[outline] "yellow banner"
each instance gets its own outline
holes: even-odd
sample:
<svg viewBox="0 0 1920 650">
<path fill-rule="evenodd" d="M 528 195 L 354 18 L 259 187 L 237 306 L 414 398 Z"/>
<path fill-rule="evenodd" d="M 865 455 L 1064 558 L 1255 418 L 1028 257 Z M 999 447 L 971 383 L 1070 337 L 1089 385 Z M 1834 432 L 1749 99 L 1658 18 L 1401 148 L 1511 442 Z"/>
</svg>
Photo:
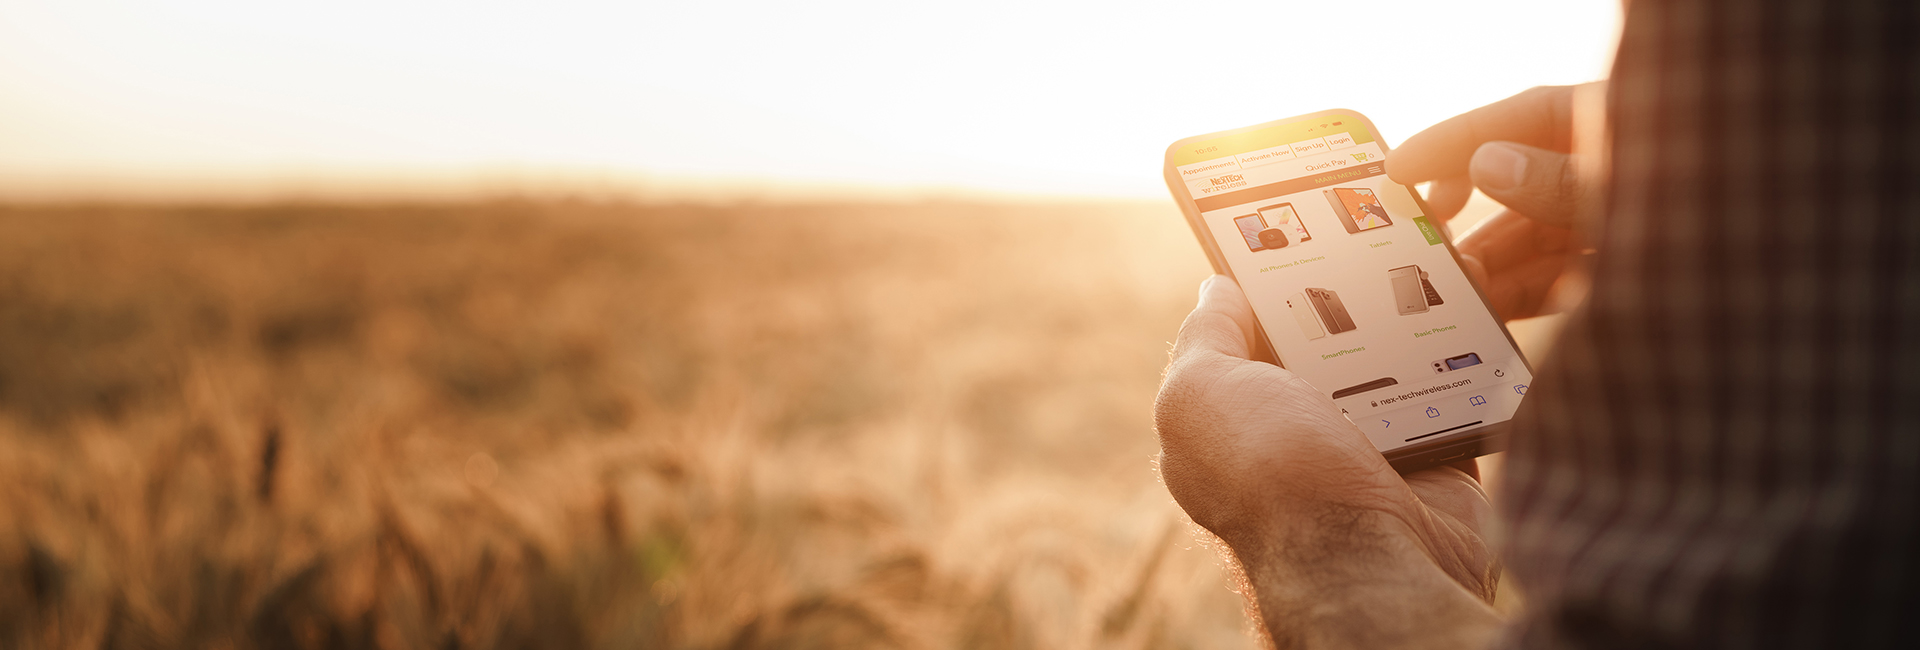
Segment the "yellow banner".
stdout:
<svg viewBox="0 0 1920 650">
<path fill-rule="evenodd" d="M 1171 162 L 1175 167 L 1278 147 L 1311 148 L 1315 142 L 1321 142 L 1323 147 L 1326 138 L 1350 137 L 1354 144 L 1372 142 L 1375 138 L 1362 121 L 1352 116 L 1339 114 L 1329 114 L 1314 118 L 1277 125 L 1197 142 L 1184 146 L 1173 153 Z"/>
</svg>

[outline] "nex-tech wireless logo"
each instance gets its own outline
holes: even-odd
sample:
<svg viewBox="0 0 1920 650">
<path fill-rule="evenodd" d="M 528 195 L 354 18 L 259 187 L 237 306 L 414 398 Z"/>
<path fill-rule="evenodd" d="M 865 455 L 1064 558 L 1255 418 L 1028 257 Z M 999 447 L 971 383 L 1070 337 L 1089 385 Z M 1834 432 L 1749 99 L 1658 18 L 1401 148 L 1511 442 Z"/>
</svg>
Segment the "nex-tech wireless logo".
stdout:
<svg viewBox="0 0 1920 650">
<path fill-rule="evenodd" d="M 1212 185 L 1223 185 L 1243 180 L 1243 175 L 1235 174 L 1230 174 L 1217 177 L 1213 177 L 1209 179 Z"/>
</svg>

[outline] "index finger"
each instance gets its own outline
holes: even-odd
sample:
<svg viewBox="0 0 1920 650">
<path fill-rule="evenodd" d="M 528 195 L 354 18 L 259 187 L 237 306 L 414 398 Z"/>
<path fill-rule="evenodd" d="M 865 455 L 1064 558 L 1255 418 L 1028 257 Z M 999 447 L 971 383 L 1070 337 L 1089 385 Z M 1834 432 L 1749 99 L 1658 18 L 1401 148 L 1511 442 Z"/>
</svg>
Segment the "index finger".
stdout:
<svg viewBox="0 0 1920 650">
<path fill-rule="evenodd" d="M 1566 230 L 1543 225 L 1527 216 L 1508 210 L 1503 210 L 1477 224 L 1456 242 L 1456 249 L 1481 261 L 1489 273 L 1500 273 L 1541 257 L 1550 257 L 1565 253 L 1572 248 L 1571 233 Z"/>
<path fill-rule="evenodd" d="M 1443 178 L 1467 175 L 1469 159 L 1481 144 L 1494 141 L 1508 141 L 1564 152 L 1571 150 L 1573 125 L 1572 109 L 1575 86 L 1540 86 L 1446 120 L 1410 137 L 1387 158 L 1387 172 L 1395 182 L 1408 185 Z"/>
</svg>

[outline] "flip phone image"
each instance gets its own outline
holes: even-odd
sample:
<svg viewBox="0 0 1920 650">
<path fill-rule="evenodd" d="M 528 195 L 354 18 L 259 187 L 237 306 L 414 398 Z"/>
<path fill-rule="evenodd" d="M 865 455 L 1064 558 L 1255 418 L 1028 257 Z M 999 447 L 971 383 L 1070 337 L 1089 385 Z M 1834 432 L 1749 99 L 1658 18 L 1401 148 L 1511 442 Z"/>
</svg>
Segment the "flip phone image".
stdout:
<svg viewBox="0 0 1920 650">
<path fill-rule="evenodd" d="M 1310 303 L 1330 333 L 1335 334 L 1356 330 L 1357 327 L 1337 294 L 1331 290 L 1312 288 L 1307 288 L 1305 292 Z"/>
<path fill-rule="evenodd" d="M 1424 271 L 1420 271 L 1419 276 L 1422 287 L 1429 306 L 1435 306 L 1444 304 L 1444 302 L 1429 280 L 1429 274 Z"/>
<path fill-rule="evenodd" d="M 1315 340 L 1325 337 L 1327 333 L 1313 312 L 1313 308 L 1302 293 L 1293 293 L 1286 302 L 1297 323 L 1308 340 Z"/>
<path fill-rule="evenodd" d="M 1428 274 L 1415 264 L 1388 270 L 1389 278 L 1397 310 L 1400 315 L 1408 315 L 1427 312 L 1431 306 L 1444 304 L 1439 295 L 1430 282 Z"/>
<path fill-rule="evenodd" d="M 1429 311 L 1429 305 L 1421 285 L 1420 272 L 1418 266 L 1406 266 L 1389 270 L 1388 273 L 1396 308 L 1401 316 Z"/>
</svg>

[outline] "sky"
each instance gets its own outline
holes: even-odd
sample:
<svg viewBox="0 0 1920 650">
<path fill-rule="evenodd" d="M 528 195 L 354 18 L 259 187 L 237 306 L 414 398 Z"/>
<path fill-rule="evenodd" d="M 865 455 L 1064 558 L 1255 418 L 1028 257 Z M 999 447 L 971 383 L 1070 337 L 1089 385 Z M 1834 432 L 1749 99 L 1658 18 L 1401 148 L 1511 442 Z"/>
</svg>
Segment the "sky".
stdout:
<svg viewBox="0 0 1920 650">
<path fill-rule="evenodd" d="M 111 194 L 196 197 L 200 195 L 558 189 L 676 199 L 752 194 L 774 197 L 871 193 L 1166 197 L 1159 170 L 1165 147 L 1176 139 L 1336 107 L 1365 112 L 1393 143 L 1434 122 L 1536 85 L 1574 83 L 1603 77 L 1619 25 L 1615 1 L 1073 3 L 981 1 L 949 4 L 886 2 L 537 2 L 0 0 L 0 200 Z"/>
</svg>

